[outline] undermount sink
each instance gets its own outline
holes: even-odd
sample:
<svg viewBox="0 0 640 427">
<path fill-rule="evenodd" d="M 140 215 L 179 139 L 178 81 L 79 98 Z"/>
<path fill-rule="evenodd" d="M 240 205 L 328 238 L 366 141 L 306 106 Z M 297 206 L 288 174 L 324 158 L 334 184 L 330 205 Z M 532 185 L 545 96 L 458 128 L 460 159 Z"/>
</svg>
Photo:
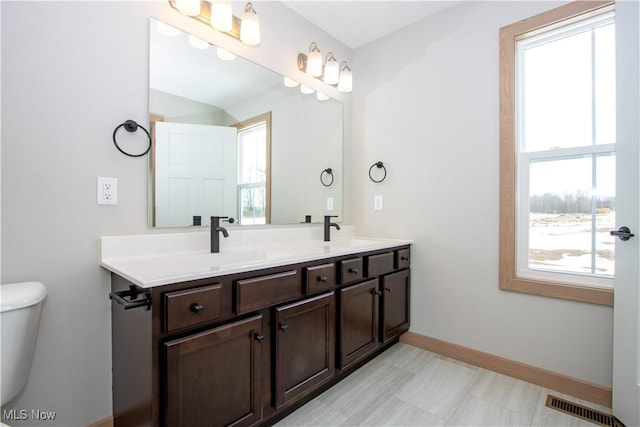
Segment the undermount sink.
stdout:
<svg viewBox="0 0 640 427">
<path fill-rule="evenodd" d="M 189 265 L 196 269 L 203 268 L 218 270 L 234 267 L 241 265 L 249 265 L 275 259 L 282 259 L 293 255 L 289 252 L 279 250 L 263 249 L 244 249 L 240 250 L 235 250 L 216 253 L 192 254 L 181 257 L 176 260 L 184 265 Z"/>
<path fill-rule="evenodd" d="M 356 248 L 365 246 L 370 245 L 375 242 L 371 240 L 359 239 L 347 239 L 343 240 L 337 240 L 328 242 L 324 242 L 324 245 L 334 248 Z"/>
</svg>

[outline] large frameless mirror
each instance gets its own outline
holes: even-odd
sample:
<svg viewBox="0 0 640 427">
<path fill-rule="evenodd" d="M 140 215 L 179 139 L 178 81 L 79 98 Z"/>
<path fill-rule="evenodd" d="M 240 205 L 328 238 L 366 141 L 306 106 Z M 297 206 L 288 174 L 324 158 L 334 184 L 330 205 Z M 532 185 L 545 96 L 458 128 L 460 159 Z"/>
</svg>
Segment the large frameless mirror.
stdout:
<svg viewBox="0 0 640 427">
<path fill-rule="evenodd" d="M 343 106 L 341 102 L 313 94 L 302 94 L 300 87 L 285 87 L 283 76 L 151 18 L 150 23 L 150 56 L 149 109 L 153 142 L 149 178 L 150 185 L 149 222 L 153 227 L 178 227 L 208 224 L 209 216 L 226 216 L 234 218 L 238 225 L 265 224 L 294 224 L 302 222 L 321 222 L 324 215 L 342 215 L 342 188 Z"/>
</svg>

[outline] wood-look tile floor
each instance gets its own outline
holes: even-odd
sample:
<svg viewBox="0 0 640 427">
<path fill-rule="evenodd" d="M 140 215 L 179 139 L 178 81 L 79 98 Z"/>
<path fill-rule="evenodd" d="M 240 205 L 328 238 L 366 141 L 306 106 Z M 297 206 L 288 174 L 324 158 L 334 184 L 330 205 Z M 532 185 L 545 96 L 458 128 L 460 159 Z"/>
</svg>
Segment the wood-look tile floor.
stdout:
<svg viewBox="0 0 640 427">
<path fill-rule="evenodd" d="M 576 403 L 610 414 L 612 410 L 564 394 L 438 355 L 403 343 L 399 343 L 275 425 L 282 427 L 313 426 L 594 426 L 588 422 L 545 407 L 546 398 L 549 393 Z"/>
</svg>

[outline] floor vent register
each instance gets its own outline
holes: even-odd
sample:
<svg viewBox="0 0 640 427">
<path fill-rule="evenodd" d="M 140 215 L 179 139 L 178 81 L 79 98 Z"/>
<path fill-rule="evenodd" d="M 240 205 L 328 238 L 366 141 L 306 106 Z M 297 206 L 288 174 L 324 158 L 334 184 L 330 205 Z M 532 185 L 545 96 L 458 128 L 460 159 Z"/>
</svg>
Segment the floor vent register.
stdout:
<svg viewBox="0 0 640 427">
<path fill-rule="evenodd" d="M 548 407 L 593 423 L 598 425 L 610 427 L 625 427 L 624 424 L 612 415 L 598 411 L 551 395 L 547 395 L 546 406 Z"/>
</svg>

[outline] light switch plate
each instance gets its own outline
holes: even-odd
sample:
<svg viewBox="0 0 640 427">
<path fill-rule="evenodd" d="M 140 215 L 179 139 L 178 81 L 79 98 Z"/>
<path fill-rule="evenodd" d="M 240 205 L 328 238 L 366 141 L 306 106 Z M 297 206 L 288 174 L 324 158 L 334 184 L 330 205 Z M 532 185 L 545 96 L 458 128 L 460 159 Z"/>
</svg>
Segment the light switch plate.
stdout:
<svg viewBox="0 0 640 427">
<path fill-rule="evenodd" d="M 334 208 L 334 201 L 333 197 L 328 197 L 327 200 L 327 205 L 326 209 L 330 211 L 332 211 Z"/>
</svg>

